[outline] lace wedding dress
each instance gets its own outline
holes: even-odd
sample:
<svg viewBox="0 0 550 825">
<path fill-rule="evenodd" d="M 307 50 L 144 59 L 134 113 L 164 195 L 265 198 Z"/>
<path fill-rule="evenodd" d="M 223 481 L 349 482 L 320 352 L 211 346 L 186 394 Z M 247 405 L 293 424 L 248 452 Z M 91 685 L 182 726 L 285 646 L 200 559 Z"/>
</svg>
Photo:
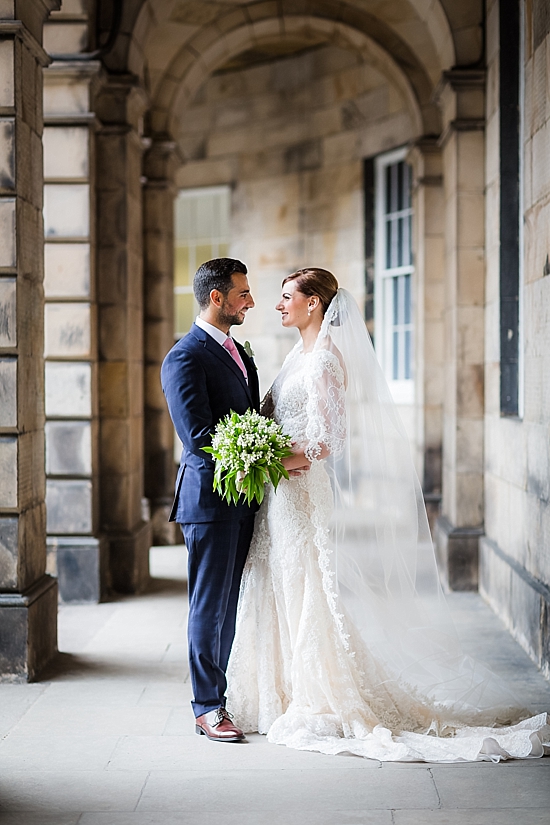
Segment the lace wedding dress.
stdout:
<svg viewBox="0 0 550 825">
<path fill-rule="evenodd" d="M 488 717 L 465 702 L 447 701 L 397 671 L 376 649 L 371 650 L 341 594 L 345 588 L 335 567 L 334 520 L 335 482 L 322 455 L 338 456 L 344 452 L 350 424 L 346 411 L 347 364 L 328 338 L 311 353 L 304 354 L 299 346 L 292 351 L 266 399 L 267 410 L 312 461 L 309 472 L 280 483 L 276 492 L 270 487 L 256 518 L 256 527 L 242 581 L 235 638 L 228 668 L 228 705 L 238 725 L 248 732 L 260 731 L 273 743 L 331 754 L 347 752 L 379 760 L 420 760 L 438 762 L 542 756 L 550 738 L 545 713 L 506 727 L 482 726 Z M 466 678 L 470 686 L 474 683 L 470 673 Z"/>
</svg>

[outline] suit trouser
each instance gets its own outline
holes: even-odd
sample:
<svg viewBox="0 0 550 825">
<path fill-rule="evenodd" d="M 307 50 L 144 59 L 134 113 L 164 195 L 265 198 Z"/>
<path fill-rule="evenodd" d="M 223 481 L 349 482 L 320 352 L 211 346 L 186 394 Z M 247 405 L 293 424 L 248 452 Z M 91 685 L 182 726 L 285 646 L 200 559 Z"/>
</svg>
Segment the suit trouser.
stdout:
<svg viewBox="0 0 550 825">
<path fill-rule="evenodd" d="M 240 583 L 254 527 L 254 515 L 247 514 L 240 519 L 214 522 L 181 524 L 182 530 L 189 555 L 188 574 L 189 609 L 188 628 L 189 665 L 194 697 L 192 705 L 196 717 L 225 705 L 225 695 L 227 684 L 225 675 L 235 631 L 235 623 Z"/>
</svg>

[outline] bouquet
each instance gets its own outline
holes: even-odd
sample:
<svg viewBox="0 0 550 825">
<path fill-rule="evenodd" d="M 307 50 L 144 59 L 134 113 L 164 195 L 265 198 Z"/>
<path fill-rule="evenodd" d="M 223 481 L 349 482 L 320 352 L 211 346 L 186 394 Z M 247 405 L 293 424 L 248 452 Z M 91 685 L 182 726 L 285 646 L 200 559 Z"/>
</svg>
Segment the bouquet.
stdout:
<svg viewBox="0 0 550 825">
<path fill-rule="evenodd" d="M 270 481 L 276 489 L 281 478 L 290 478 L 281 460 L 292 454 L 290 437 L 284 434 L 281 428 L 275 421 L 266 418 L 254 411 L 249 410 L 242 415 L 232 412 L 217 423 L 212 439 L 212 446 L 201 448 L 206 452 L 212 455 L 215 461 L 215 468 L 213 489 L 218 492 L 228 502 L 238 503 L 239 495 L 243 495 L 249 505 L 254 498 L 259 504 L 263 501 L 265 491 L 264 484 Z"/>
</svg>

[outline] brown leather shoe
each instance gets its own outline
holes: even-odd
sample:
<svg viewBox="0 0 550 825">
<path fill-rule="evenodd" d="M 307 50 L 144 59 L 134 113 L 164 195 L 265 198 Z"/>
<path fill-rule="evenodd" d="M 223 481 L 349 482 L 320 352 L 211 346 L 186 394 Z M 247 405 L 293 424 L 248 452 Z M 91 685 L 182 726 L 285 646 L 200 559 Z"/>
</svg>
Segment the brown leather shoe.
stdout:
<svg viewBox="0 0 550 825">
<path fill-rule="evenodd" d="M 209 740 L 222 742 L 239 742 L 245 739 L 244 733 L 231 722 L 232 718 L 225 708 L 221 707 L 196 718 L 196 733 L 200 735 L 206 735 Z"/>
</svg>

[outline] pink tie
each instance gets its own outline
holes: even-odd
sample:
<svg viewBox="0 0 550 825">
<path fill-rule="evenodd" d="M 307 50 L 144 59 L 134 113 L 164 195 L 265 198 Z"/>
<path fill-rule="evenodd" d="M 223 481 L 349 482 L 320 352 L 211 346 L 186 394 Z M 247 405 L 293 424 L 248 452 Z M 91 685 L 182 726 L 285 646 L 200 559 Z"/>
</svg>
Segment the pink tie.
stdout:
<svg viewBox="0 0 550 825">
<path fill-rule="evenodd" d="M 246 368 L 242 359 L 232 338 L 228 336 L 223 345 L 224 348 L 226 349 L 242 371 L 246 381 L 248 381 L 248 376 Z"/>
</svg>

